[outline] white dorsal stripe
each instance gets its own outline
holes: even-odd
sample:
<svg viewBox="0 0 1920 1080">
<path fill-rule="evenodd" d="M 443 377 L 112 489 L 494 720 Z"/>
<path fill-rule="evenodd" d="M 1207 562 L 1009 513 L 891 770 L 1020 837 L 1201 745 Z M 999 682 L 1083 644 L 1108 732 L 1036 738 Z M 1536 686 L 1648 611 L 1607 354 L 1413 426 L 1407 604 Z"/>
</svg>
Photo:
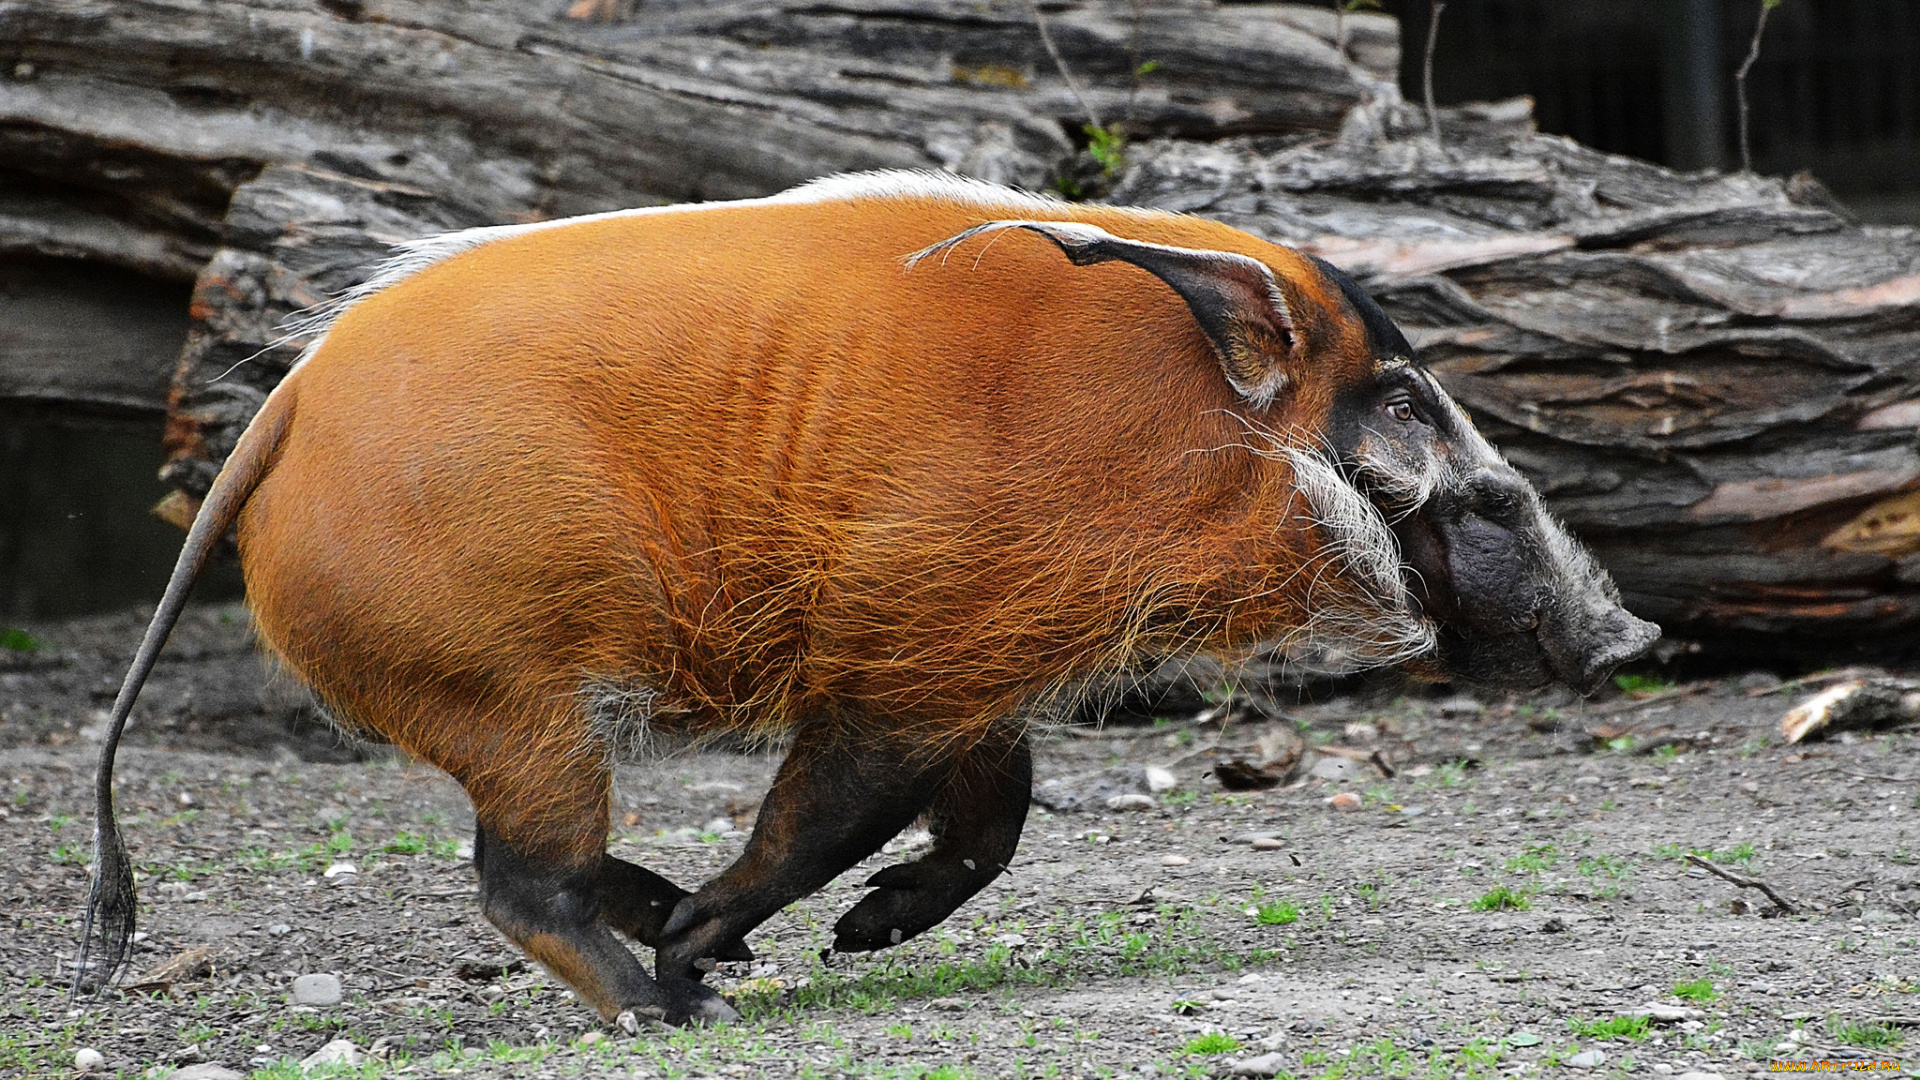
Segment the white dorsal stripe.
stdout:
<svg viewBox="0 0 1920 1080">
<path fill-rule="evenodd" d="M 756 206 L 890 199 L 919 199 L 984 208 L 1058 212 L 1071 205 L 1057 200 L 958 175 L 932 171 L 892 170 L 832 175 L 771 196 L 740 200 L 641 207 L 537 222 L 471 228 L 402 242 L 394 246 L 394 254 L 377 266 L 365 281 L 289 320 L 285 334 L 275 345 L 309 337 L 313 338 L 293 366 L 299 367 L 319 349 L 329 328 L 353 305 L 417 274 L 436 263 L 499 240 L 550 229 L 632 217 Z M 1143 216 L 1160 216 L 1164 211 L 1133 210 Z"/>
</svg>

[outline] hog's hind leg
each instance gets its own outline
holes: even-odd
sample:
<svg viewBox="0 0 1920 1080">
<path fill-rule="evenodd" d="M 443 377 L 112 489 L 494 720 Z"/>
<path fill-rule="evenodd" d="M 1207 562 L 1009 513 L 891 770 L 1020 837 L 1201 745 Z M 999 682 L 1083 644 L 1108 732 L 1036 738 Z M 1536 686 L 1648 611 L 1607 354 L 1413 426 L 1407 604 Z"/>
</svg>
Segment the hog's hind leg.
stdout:
<svg viewBox="0 0 1920 1080">
<path fill-rule="evenodd" d="M 931 851 L 916 861 L 886 867 L 864 883 L 874 889 L 835 924 L 835 952 L 873 951 L 901 943 L 940 923 L 1005 871 L 1016 850 L 1028 810 L 1032 778 L 1032 755 L 1023 735 L 1008 741 L 986 741 L 969 751 L 940 786 L 929 809 L 929 826 L 935 838 Z"/>
<path fill-rule="evenodd" d="M 678 903 L 691 894 L 653 871 L 610 855 L 603 856 L 599 878 L 599 894 L 602 916 L 611 926 L 649 948 L 659 948 L 662 931 Z M 738 940 L 720 950 L 716 959 L 726 961 L 752 961 L 755 955 L 743 942 Z"/>
<path fill-rule="evenodd" d="M 880 848 L 924 811 L 951 764 L 915 751 L 904 740 L 876 733 L 850 734 L 843 725 L 819 724 L 800 731 L 762 806 L 746 849 L 734 863 L 675 908 L 656 958 L 656 974 L 664 986 L 700 979 L 725 943 L 735 941 L 795 900 L 812 893 Z"/>
<path fill-rule="evenodd" d="M 606 850 L 611 777 L 602 757 L 579 743 L 578 724 L 570 724 L 565 699 L 548 694 L 520 707 L 468 712 L 475 720 L 464 725 L 445 721 L 409 732 L 426 735 L 409 741 L 416 753 L 449 772 L 466 789 L 476 812 L 475 867 L 479 877 L 481 910 L 487 919 L 527 955 L 553 973 L 610 1022 L 626 1015 L 670 1023 L 733 1019 L 737 1014 L 712 990 L 693 984 L 661 987 L 613 930 L 657 937 L 657 928 L 643 917 L 653 899 L 677 901 L 682 892 L 662 878 L 623 862 L 610 875 Z M 443 708 L 438 716 L 459 715 L 454 708 Z"/>
</svg>

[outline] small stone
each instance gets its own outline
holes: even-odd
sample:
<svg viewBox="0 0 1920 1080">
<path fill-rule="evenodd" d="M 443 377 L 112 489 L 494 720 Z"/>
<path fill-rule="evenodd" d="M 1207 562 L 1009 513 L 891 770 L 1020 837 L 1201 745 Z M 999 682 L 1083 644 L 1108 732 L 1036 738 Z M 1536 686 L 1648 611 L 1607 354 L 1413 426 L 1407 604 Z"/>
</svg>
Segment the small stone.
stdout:
<svg viewBox="0 0 1920 1080">
<path fill-rule="evenodd" d="M 1308 770 L 1308 776 L 1329 781 L 1352 780 L 1372 775 L 1377 777 L 1377 773 L 1370 773 L 1368 767 L 1362 763 L 1348 758 L 1328 755 L 1319 757 Z"/>
<path fill-rule="evenodd" d="M 214 1063 L 199 1063 L 172 1070 L 165 1074 L 164 1080 L 244 1080 L 244 1074 Z"/>
<path fill-rule="evenodd" d="M 1264 981 L 1263 976 L 1258 973 L 1248 973 L 1237 980 L 1238 984 L 1245 985 L 1259 983 Z"/>
<path fill-rule="evenodd" d="M 352 862 L 338 861 L 328 865 L 321 876 L 328 879 L 333 879 L 348 875 L 357 875 L 358 869 Z"/>
<path fill-rule="evenodd" d="M 1629 1016 L 1644 1016 L 1656 1023 L 1676 1023 L 1697 1020 L 1705 1015 L 1701 1010 L 1657 1002 L 1649 1002 L 1625 1014 Z"/>
<path fill-rule="evenodd" d="M 1257 837 L 1251 841 L 1251 847 L 1255 850 L 1267 851 L 1283 849 L 1284 845 L 1282 841 L 1273 837 Z"/>
<path fill-rule="evenodd" d="M 717 817 L 707 821 L 702 828 L 702 832 L 713 833 L 724 833 L 734 830 L 734 822 L 728 817 Z"/>
<path fill-rule="evenodd" d="M 1286 1063 L 1284 1055 L 1277 1051 L 1255 1057 L 1231 1061 L 1228 1066 L 1228 1075 L 1242 1077 L 1270 1078 L 1278 1076 L 1285 1069 Z"/>
<path fill-rule="evenodd" d="M 276 937 L 283 937 L 291 933 L 293 928 L 289 924 L 283 923 L 276 923 L 267 927 L 266 932 L 269 936 Z"/>
<path fill-rule="evenodd" d="M 1145 780 L 1150 793 L 1157 794 L 1172 790 L 1178 786 L 1178 778 L 1169 770 L 1159 766 L 1147 766 L 1144 771 Z"/>
<path fill-rule="evenodd" d="M 1335 810 L 1348 812 L 1359 810 L 1362 805 L 1361 796 L 1352 792 L 1341 792 L 1328 800 L 1329 805 Z"/>
<path fill-rule="evenodd" d="M 104 1054 L 94 1049 L 84 1047 L 76 1051 L 74 1058 L 74 1065 L 76 1070 L 82 1073 L 88 1073 L 101 1069 L 105 1062 Z"/>
<path fill-rule="evenodd" d="M 929 1007 L 936 1011 L 953 1012 L 962 1012 L 967 1010 L 968 1006 L 964 1000 L 952 997 L 937 998 L 931 1002 Z"/>
<path fill-rule="evenodd" d="M 329 973 L 314 973 L 300 976 L 293 981 L 292 988 L 293 997 L 297 1004 L 320 1007 L 337 1006 L 344 998 L 341 980 Z"/>
<path fill-rule="evenodd" d="M 1442 717 L 1449 718 L 1463 717 L 1477 715 L 1484 711 L 1484 705 L 1476 699 L 1467 695 L 1459 695 L 1438 703 L 1438 711 Z"/>
<path fill-rule="evenodd" d="M 1597 1049 L 1589 1049 L 1575 1054 L 1565 1059 L 1564 1064 L 1570 1067 L 1584 1069 L 1594 1069 L 1603 1066 L 1608 1059 L 1607 1055 L 1604 1051 Z"/>
<path fill-rule="evenodd" d="M 341 1065 L 348 1066 L 358 1066 L 364 1062 L 364 1055 L 350 1040 L 336 1039 L 327 1043 L 313 1053 L 302 1059 L 301 1064 L 303 1070 L 323 1066 Z"/>
<path fill-rule="evenodd" d="M 1656 1063 L 1651 1066 L 1652 1071 L 1657 1075 L 1669 1076 L 1673 1074 L 1674 1070 L 1673 1065 L 1666 1063 Z"/>
<path fill-rule="evenodd" d="M 576 1045 L 582 1047 L 591 1047 L 606 1041 L 606 1035 L 599 1031 L 589 1031 L 576 1040 Z"/>
<path fill-rule="evenodd" d="M 1107 798 L 1105 805 L 1107 809 L 1117 811 L 1141 811 L 1154 809 L 1157 804 L 1151 796 L 1135 793 L 1124 793 Z"/>
<path fill-rule="evenodd" d="M 1185 866 L 1191 864 L 1191 858 L 1182 855 L 1172 854 L 1161 856 L 1160 862 L 1161 866 L 1172 867 Z"/>
<path fill-rule="evenodd" d="M 1723 1074 L 1716 1072 L 1696 1070 L 1679 1073 L 1675 1080 L 1724 1080 Z"/>
</svg>

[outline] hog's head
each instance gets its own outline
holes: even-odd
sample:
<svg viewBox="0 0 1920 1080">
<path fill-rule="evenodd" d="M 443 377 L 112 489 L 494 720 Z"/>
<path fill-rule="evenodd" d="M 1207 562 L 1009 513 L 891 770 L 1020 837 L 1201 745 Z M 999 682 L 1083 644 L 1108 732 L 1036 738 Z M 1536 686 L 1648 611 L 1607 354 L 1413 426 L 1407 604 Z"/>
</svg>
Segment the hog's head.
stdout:
<svg viewBox="0 0 1920 1080">
<path fill-rule="evenodd" d="M 1120 260 L 1154 274 L 1181 296 L 1213 346 L 1227 381 L 1240 396 L 1248 429 L 1268 441 L 1264 453 L 1291 461 L 1294 485 L 1309 501 L 1352 577 L 1371 579 L 1376 605 L 1348 623 L 1368 622 L 1372 638 L 1358 654 L 1363 661 L 1408 661 L 1418 673 L 1502 687 L 1529 688 L 1560 680 L 1585 693 L 1596 689 L 1617 665 L 1647 653 L 1660 629 L 1624 611 L 1609 576 L 1545 509 L 1531 485 L 1483 438 L 1449 395 L 1415 360 L 1413 348 L 1380 307 L 1347 275 L 1321 260 L 1264 244 L 1262 257 L 1126 240 L 1086 223 L 1019 220 L 986 223 L 915 256 L 935 254 L 979 233 L 1020 228 L 1045 235 L 1078 266 Z"/>
<path fill-rule="evenodd" d="M 1422 661 L 1448 677 L 1494 686 L 1531 688 L 1557 680 L 1589 694 L 1619 665 L 1647 653 L 1660 629 L 1622 609 L 1614 583 L 1587 551 L 1546 511 L 1537 492 L 1481 435 L 1437 381 L 1414 361 L 1412 348 L 1383 312 L 1344 273 L 1321 267 L 1361 315 L 1378 360 L 1371 371 L 1340 389 L 1329 415 L 1327 442 L 1357 486 L 1387 519 L 1398 544 L 1410 593 L 1422 612 L 1437 626 L 1435 650 Z"/>
</svg>

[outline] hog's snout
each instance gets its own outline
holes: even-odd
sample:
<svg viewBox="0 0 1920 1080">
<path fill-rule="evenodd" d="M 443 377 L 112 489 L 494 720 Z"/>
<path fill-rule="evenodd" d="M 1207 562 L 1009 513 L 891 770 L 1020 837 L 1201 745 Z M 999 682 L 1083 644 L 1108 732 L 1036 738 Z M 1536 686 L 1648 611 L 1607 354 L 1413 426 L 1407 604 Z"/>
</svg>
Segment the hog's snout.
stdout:
<svg viewBox="0 0 1920 1080">
<path fill-rule="evenodd" d="M 1582 612 L 1580 617 L 1555 616 L 1544 619 L 1539 639 L 1557 676 L 1582 694 L 1589 694 L 1598 689 L 1617 666 L 1648 654 L 1661 633 L 1659 626 L 1636 617 L 1609 599 L 1599 609 Z"/>
<path fill-rule="evenodd" d="M 1546 513 L 1530 484 L 1509 468 L 1477 469 L 1398 529 L 1418 599 L 1442 625 L 1440 663 L 1450 673 L 1469 682 L 1529 689 L 1557 679 L 1586 694 L 1598 688 L 1617 666 L 1645 654 L 1660 635 L 1659 628 L 1622 609 L 1612 581 L 1578 542 Z"/>
</svg>

